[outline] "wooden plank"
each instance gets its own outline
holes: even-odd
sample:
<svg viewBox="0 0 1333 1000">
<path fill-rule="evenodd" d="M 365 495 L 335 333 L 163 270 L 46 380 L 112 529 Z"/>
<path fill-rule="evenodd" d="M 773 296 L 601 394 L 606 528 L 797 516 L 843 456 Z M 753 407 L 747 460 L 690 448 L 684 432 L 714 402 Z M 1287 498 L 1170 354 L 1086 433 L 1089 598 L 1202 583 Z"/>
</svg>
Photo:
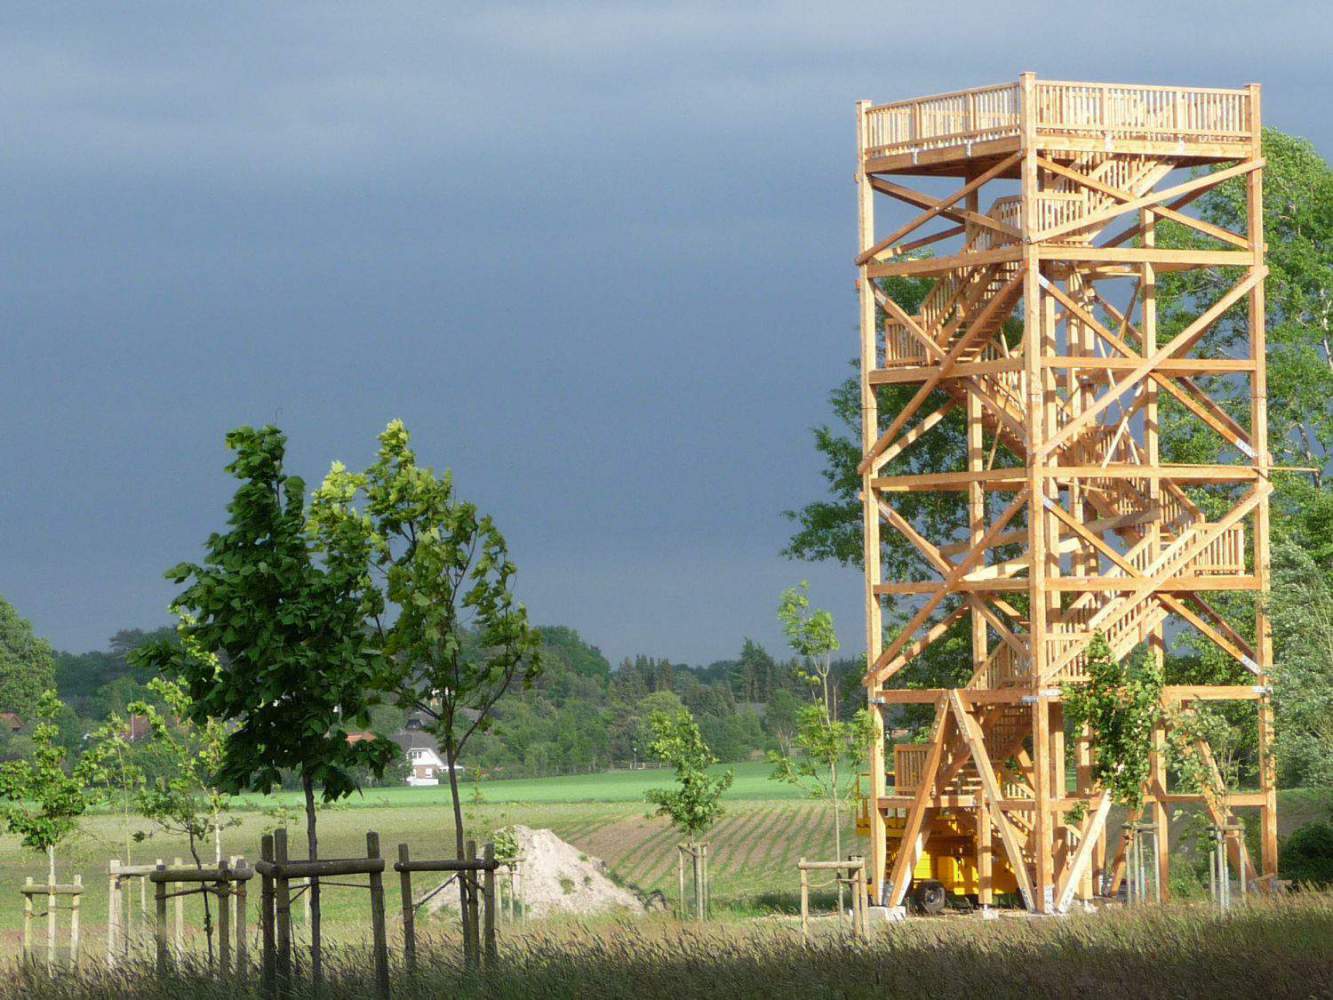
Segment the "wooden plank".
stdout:
<svg viewBox="0 0 1333 1000">
<path fill-rule="evenodd" d="M 910 203 L 927 205 L 926 211 L 858 255 L 855 262 L 858 266 L 869 263 L 877 255 L 934 218 L 944 213 L 957 203 L 1016 163 L 1020 154 L 1015 153 L 970 181 L 947 198 L 940 199 L 879 179 L 871 183 L 875 190 Z M 947 214 L 956 221 L 965 221 L 986 227 L 1017 240 L 1021 235 L 1010 227 L 977 212 L 955 209 Z"/>
<path fill-rule="evenodd" d="M 1095 845 L 1102 835 L 1112 802 L 1108 791 L 1102 791 L 1097 800 L 1097 805 L 1086 823 L 1077 849 L 1061 880 L 1056 907 L 1059 912 L 1067 911 L 1077 887 L 1092 858 Z"/>
<path fill-rule="evenodd" d="M 933 741 L 922 770 L 917 793 L 903 829 L 891 876 L 886 884 L 885 905 L 890 908 L 901 906 L 918 856 L 924 845 L 923 826 L 928 810 L 926 803 L 931 796 L 935 777 L 943 752 L 948 716 L 947 702 L 941 698 L 937 703 L 936 712 L 931 731 Z"/>
<path fill-rule="evenodd" d="M 1023 856 L 1022 848 L 1002 806 L 1004 800 L 997 783 L 994 770 L 984 745 L 984 739 L 975 721 L 967 711 L 955 689 L 949 692 L 949 701 L 955 720 L 972 756 L 982 782 L 982 791 L 989 802 L 991 819 L 1000 836 L 1026 907 L 1030 910 L 1035 909 L 1032 880 Z"/>
</svg>

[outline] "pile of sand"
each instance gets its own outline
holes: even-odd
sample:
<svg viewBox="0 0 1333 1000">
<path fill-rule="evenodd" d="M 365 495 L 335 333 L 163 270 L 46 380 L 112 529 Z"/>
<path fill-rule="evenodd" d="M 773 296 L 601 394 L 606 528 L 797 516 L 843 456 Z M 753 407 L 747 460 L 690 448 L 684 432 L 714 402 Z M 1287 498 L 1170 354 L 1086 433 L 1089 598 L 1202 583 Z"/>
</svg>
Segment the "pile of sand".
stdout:
<svg viewBox="0 0 1333 1000">
<path fill-rule="evenodd" d="M 618 911 L 639 915 L 645 911 L 644 903 L 634 893 L 615 884 L 608 876 L 607 866 L 601 859 L 591 857 L 559 838 L 550 829 L 535 829 L 517 825 L 509 828 L 516 838 L 520 859 L 518 894 L 529 917 L 539 918 L 562 913 L 586 915 Z M 451 885 L 432 896 L 426 907 L 431 913 L 458 906 L 458 887 Z"/>
</svg>

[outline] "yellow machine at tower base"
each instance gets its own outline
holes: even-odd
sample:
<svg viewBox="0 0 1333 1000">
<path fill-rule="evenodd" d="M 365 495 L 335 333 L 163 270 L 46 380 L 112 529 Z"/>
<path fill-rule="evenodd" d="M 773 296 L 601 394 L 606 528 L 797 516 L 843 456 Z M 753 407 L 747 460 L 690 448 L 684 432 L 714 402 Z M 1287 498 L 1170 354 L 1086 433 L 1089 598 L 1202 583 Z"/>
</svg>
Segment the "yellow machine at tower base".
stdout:
<svg viewBox="0 0 1333 1000">
<path fill-rule="evenodd" d="M 974 811 L 942 809 L 928 822 L 924 847 L 914 867 L 908 897 L 918 910 L 928 913 L 939 913 L 949 905 L 978 905 L 982 889 L 978 860 L 978 846 Z M 993 899 L 1005 894 L 1018 894 L 1018 883 L 1001 849 L 991 853 L 990 895 Z M 890 811 L 885 818 L 886 847 L 890 866 L 899 853 L 903 831 L 907 821 L 907 809 Z M 856 830 L 864 837 L 870 834 L 870 798 L 859 790 Z M 893 775 L 888 774 L 888 781 L 892 785 Z"/>
</svg>

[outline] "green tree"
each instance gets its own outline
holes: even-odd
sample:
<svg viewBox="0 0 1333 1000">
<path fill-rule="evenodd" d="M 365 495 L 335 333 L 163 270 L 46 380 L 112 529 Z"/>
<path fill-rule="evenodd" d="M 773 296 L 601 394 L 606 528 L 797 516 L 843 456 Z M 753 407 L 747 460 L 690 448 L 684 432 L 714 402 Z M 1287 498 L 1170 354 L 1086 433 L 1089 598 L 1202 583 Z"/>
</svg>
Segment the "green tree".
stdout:
<svg viewBox="0 0 1333 1000">
<path fill-rule="evenodd" d="M 130 740 L 130 724 L 117 714 L 112 714 L 103 724 L 92 731 L 87 749 L 78 761 L 76 772 L 91 793 L 109 804 L 120 813 L 125 864 L 132 864 L 131 847 L 133 839 L 132 818 L 139 794 L 145 785 L 145 774 L 136 747 Z"/>
<path fill-rule="evenodd" d="M 778 616 L 792 649 L 804 658 L 809 668 L 803 676 L 821 690 L 825 714 L 832 720 L 837 717 L 834 693 L 830 687 L 829 679 L 832 662 L 832 653 L 840 648 L 831 614 L 826 610 L 810 608 L 807 582 L 803 580 L 798 587 L 789 588 L 782 593 L 778 609 Z"/>
<path fill-rule="evenodd" d="M 226 470 L 241 482 L 228 508 L 228 531 L 210 535 L 203 564 L 183 563 L 168 571 L 168 579 L 186 586 L 173 605 L 183 618 L 178 633 L 187 644 L 158 642 L 135 652 L 134 662 L 152 665 L 183 682 L 190 696 L 188 719 L 200 727 L 214 719 L 231 724 L 215 781 L 225 792 L 270 791 L 288 769 L 299 776 L 305 799 L 309 859 L 318 859 L 316 789 L 327 803 L 357 791 L 357 774 L 364 768 L 378 775 L 400 751 L 385 738 L 348 743 L 349 728 L 365 730 L 370 724 L 369 712 L 384 687 L 388 660 L 369 622 L 382 611 L 382 601 L 369 576 L 370 541 L 366 534 L 338 524 L 307 525 L 304 480 L 284 472 L 285 436 L 275 427 L 236 429 L 227 435 L 227 445 L 237 454 Z M 312 977 L 317 985 L 321 978 L 319 885 L 316 879 L 311 886 Z M 220 659 L 198 656 L 195 649 L 217 654 Z"/>
<path fill-rule="evenodd" d="M 692 715 L 683 707 L 673 715 L 658 711 L 649 718 L 653 736 L 649 749 L 654 756 L 675 770 L 677 787 L 669 789 L 650 789 L 646 794 L 647 800 L 658 807 L 652 815 L 667 817 L 692 843 L 711 829 L 722 815 L 721 797 L 734 781 L 734 771 L 728 770 L 720 775 L 709 775 L 708 769 L 719 762 L 706 743 Z"/>
<path fill-rule="evenodd" d="M 21 617 L 9 602 L 0 596 L 0 711 L 16 712 L 25 722 L 30 721 L 44 692 L 55 686 L 54 654 L 50 645 L 35 634 L 30 623 Z"/>
<path fill-rule="evenodd" d="M 53 690 L 47 690 L 39 697 L 36 708 L 37 724 L 32 733 L 33 751 L 29 758 L 7 762 L 0 766 L 0 813 L 9 832 L 19 836 L 24 847 L 47 853 L 49 883 L 56 882 L 56 848 L 77 829 L 78 819 L 87 807 L 88 799 L 83 780 L 67 773 L 65 749 L 59 741 L 59 729 L 56 722 L 64 707 Z"/>
<path fill-rule="evenodd" d="M 1274 580 L 1269 608 L 1275 641 L 1274 702 L 1276 716 L 1277 760 L 1281 784 L 1333 788 L 1333 587 L 1307 550 L 1285 539 L 1274 547 Z"/>
<path fill-rule="evenodd" d="M 456 764 L 472 736 L 490 727 L 494 706 L 516 680 L 528 683 L 540 670 L 539 635 L 529 624 L 525 608 L 515 600 L 512 588 L 516 571 L 501 533 L 490 518 L 456 496 L 449 471 L 438 477 L 432 469 L 418 464 L 404 423 L 395 419 L 380 436 L 378 459 L 365 473 L 353 473 L 336 462 L 315 495 L 311 520 L 322 537 L 352 537 L 371 550 L 384 582 L 380 605 L 391 604 L 398 612 L 391 626 L 375 618 L 393 667 L 390 683 L 401 703 L 411 705 L 430 719 L 429 728 L 444 750 L 454 815 L 455 849 L 460 858 L 465 852 L 465 831 Z M 460 902 L 466 907 L 473 883 L 459 878 Z M 468 941 L 469 957 L 475 959 L 477 943 Z"/>
<path fill-rule="evenodd" d="M 856 793 L 858 769 L 865 760 L 874 737 L 873 722 L 866 709 L 859 709 L 848 721 L 833 720 L 823 705 L 808 705 L 799 709 L 793 756 L 771 751 L 768 759 L 776 767 L 771 777 L 807 789 L 813 797 L 826 800 L 833 815 L 836 859 L 842 859 L 841 820 L 843 811 Z M 842 904 L 842 887 L 839 883 L 839 908 Z"/>
<path fill-rule="evenodd" d="M 666 817 L 687 838 L 694 860 L 694 881 L 697 918 L 704 919 L 708 889 L 699 861 L 698 841 L 723 815 L 721 797 L 734 781 L 734 771 L 728 770 L 720 775 L 710 775 L 707 770 L 718 762 L 718 758 L 711 752 L 691 714 L 684 708 L 673 714 L 657 711 L 650 716 L 653 738 L 649 748 L 651 753 L 675 771 L 676 787 L 651 789 L 646 792 L 646 800 L 657 807 L 651 815 Z"/>
</svg>

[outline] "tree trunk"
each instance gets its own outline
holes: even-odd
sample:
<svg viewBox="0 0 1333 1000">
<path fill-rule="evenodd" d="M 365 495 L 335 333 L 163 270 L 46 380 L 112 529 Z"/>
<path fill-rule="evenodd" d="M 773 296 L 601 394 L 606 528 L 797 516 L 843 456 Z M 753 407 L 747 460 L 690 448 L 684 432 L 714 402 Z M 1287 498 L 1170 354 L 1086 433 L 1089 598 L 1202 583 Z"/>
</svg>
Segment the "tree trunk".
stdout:
<svg viewBox="0 0 1333 1000">
<path fill-rule="evenodd" d="M 209 896 L 207 889 L 202 892 L 202 898 L 204 909 L 204 926 L 209 969 L 213 968 L 214 961 L 213 926 Z M 190 825 L 188 833 L 188 843 L 190 854 L 196 865 L 196 869 L 202 869 L 202 862 L 199 855 L 193 825 Z"/>
<path fill-rule="evenodd" d="M 461 803 L 456 771 L 456 751 L 451 732 L 445 739 L 446 766 L 448 771 L 455 826 L 455 857 L 462 860 L 465 854 L 465 836 Z M 460 871 L 457 878 L 459 889 L 460 909 L 464 930 L 463 936 L 465 955 L 465 964 L 471 965 L 478 959 L 473 950 L 473 943 L 469 929 L 470 873 Z"/>
<path fill-rule="evenodd" d="M 835 760 L 830 766 L 831 775 L 830 796 L 834 814 L 835 836 L 835 858 L 839 863 L 842 859 L 840 825 L 840 812 L 838 799 L 837 764 Z M 843 885 L 842 881 L 837 881 L 837 887 L 839 919 L 841 919 L 843 904 Z"/>
<path fill-rule="evenodd" d="M 309 881 L 311 928 L 311 962 L 312 992 L 317 996 L 320 991 L 322 974 L 320 886 L 318 877 L 312 877 Z M 313 779 L 307 774 L 303 774 L 307 827 L 308 858 L 311 862 L 318 860 L 318 846 Z"/>
</svg>

